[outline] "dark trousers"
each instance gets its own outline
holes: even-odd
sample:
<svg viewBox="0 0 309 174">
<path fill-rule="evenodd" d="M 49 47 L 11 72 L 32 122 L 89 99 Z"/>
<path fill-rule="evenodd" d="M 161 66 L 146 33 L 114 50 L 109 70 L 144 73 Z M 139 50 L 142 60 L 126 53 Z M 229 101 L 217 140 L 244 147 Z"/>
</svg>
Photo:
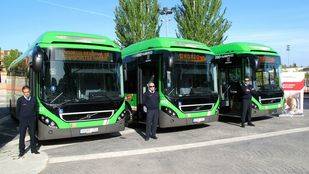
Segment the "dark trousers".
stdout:
<svg viewBox="0 0 309 174">
<path fill-rule="evenodd" d="M 149 110 L 147 111 L 146 126 L 146 138 L 149 138 L 151 135 L 152 137 L 156 136 L 157 125 L 158 123 L 159 110 L 157 109 L 153 110 Z"/>
<path fill-rule="evenodd" d="M 19 126 L 19 135 L 20 133 L 19 142 L 19 150 L 20 152 L 24 152 L 25 150 L 25 137 L 27 128 L 30 136 L 30 143 L 31 151 L 35 151 L 36 149 L 35 133 L 36 127 L 36 119 L 31 118 L 29 119 L 20 119 Z"/>
<path fill-rule="evenodd" d="M 242 102 L 242 112 L 241 119 L 242 123 L 245 123 L 247 120 L 249 124 L 251 121 L 251 99 L 243 99 Z"/>
</svg>

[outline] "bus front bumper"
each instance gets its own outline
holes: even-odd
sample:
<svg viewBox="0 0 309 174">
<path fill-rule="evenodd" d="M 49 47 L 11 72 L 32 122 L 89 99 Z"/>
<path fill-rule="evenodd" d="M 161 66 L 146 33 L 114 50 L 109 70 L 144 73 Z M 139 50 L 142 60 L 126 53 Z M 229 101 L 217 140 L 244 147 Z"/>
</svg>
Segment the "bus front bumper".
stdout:
<svg viewBox="0 0 309 174">
<path fill-rule="evenodd" d="M 277 109 L 261 110 L 256 109 L 252 109 L 252 117 L 256 117 L 267 116 L 277 116 L 281 114 L 282 112 L 282 108 L 277 108 Z"/>
<path fill-rule="evenodd" d="M 211 122 L 218 121 L 218 115 L 216 115 L 200 117 L 198 118 L 204 118 L 204 120 L 202 121 L 196 122 L 193 120 L 197 118 L 189 118 L 181 119 L 169 116 L 169 115 L 164 112 L 160 110 L 159 117 L 159 127 L 162 128 L 174 127 L 187 126 L 192 125 L 203 124 Z"/>
<path fill-rule="evenodd" d="M 61 129 L 51 128 L 40 121 L 38 121 L 38 131 L 37 136 L 39 140 L 43 140 L 60 139 L 65 138 L 78 137 L 85 136 L 102 134 L 123 131 L 125 128 L 124 119 L 121 119 L 114 124 L 110 125 L 99 126 L 83 128 L 71 128 Z M 81 134 L 82 130 L 88 129 L 91 129 L 96 131 L 94 131 L 87 133 L 82 133 Z M 88 131 L 83 131 L 85 132 L 87 132 Z"/>
</svg>

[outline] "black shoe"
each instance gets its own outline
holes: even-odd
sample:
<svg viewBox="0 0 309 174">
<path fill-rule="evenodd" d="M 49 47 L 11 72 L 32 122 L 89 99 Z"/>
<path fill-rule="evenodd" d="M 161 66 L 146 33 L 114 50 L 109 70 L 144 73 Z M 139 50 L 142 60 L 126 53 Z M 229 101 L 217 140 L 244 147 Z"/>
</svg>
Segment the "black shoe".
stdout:
<svg viewBox="0 0 309 174">
<path fill-rule="evenodd" d="M 18 156 L 19 158 L 23 156 L 25 153 L 26 152 L 20 152 Z"/>
<path fill-rule="evenodd" d="M 151 136 L 151 138 L 155 139 L 159 139 L 158 138 L 157 136 Z"/>
<path fill-rule="evenodd" d="M 256 126 L 251 122 L 250 123 L 249 121 L 248 126 Z"/>
<path fill-rule="evenodd" d="M 149 141 L 149 137 L 147 137 L 146 136 L 145 141 Z"/>
<path fill-rule="evenodd" d="M 36 150 L 32 151 L 31 152 L 31 153 L 35 154 L 39 154 L 41 153 Z"/>
<path fill-rule="evenodd" d="M 240 127 L 245 128 L 245 124 L 243 123 L 242 122 Z"/>
</svg>

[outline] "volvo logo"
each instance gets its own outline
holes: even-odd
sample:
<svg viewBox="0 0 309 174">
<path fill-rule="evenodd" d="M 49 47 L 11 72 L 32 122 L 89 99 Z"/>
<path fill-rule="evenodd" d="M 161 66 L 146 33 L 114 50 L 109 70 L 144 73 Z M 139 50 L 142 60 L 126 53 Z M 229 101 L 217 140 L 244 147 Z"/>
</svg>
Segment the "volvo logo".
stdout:
<svg viewBox="0 0 309 174">
<path fill-rule="evenodd" d="M 90 118 L 98 113 L 91 113 L 93 114 L 88 114 L 87 113 L 86 118 Z"/>
</svg>

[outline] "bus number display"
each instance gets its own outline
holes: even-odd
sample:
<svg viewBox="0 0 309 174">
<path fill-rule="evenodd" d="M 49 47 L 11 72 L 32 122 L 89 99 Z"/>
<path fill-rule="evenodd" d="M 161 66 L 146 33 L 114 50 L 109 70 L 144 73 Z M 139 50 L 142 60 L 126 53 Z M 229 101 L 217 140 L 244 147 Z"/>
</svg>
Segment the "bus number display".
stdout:
<svg viewBox="0 0 309 174">
<path fill-rule="evenodd" d="M 66 49 L 64 50 L 63 51 L 63 60 L 80 61 L 111 61 L 112 59 L 111 54 L 107 52 L 102 52 L 87 50 L 76 50 Z"/>
<path fill-rule="evenodd" d="M 259 62 L 262 63 L 275 63 L 275 58 L 271 57 L 260 56 L 259 58 Z"/>
<path fill-rule="evenodd" d="M 180 53 L 179 55 L 179 59 L 177 60 L 181 61 L 194 62 L 206 62 L 206 58 L 205 55 L 201 55 L 189 53 Z"/>
</svg>

